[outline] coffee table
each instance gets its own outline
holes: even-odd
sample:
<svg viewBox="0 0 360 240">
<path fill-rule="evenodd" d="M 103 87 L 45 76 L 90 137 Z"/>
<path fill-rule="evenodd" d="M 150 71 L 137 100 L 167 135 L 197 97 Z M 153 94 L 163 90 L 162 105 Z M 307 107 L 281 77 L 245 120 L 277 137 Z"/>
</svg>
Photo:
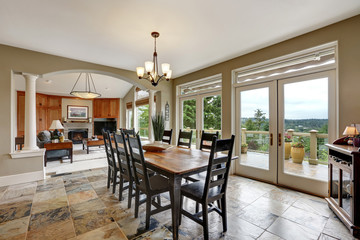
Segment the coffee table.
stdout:
<svg viewBox="0 0 360 240">
<path fill-rule="evenodd" d="M 99 146 L 99 149 L 103 144 L 104 146 L 104 140 L 102 139 L 98 139 L 86 138 L 88 139 L 83 139 L 83 149 L 84 151 L 86 147 L 87 153 L 88 155 L 89 153 L 89 147 L 95 146 Z"/>
<path fill-rule="evenodd" d="M 64 142 L 52 143 L 46 143 L 44 144 L 44 148 L 46 148 L 45 157 L 45 168 L 47 164 L 47 154 L 49 151 L 64 150 L 68 150 L 69 153 L 68 156 L 70 159 L 72 164 L 73 160 L 73 142 L 70 140 L 65 140 Z"/>
</svg>

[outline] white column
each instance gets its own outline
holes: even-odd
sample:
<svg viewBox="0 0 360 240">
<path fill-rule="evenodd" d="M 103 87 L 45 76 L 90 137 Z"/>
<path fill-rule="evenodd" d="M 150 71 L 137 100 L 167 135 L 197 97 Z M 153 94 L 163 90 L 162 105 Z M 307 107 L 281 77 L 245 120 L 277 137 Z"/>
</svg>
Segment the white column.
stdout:
<svg viewBox="0 0 360 240">
<path fill-rule="evenodd" d="M 154 138 L 152 124 L 152 117 L 155 113 L 155 106 L 154 97 L 155 91 L 151 90 L 149 90 L 149 124 L 148 129 L 149 135 L 149 139 L 152 143 L 154 140 Z"/>
<path fill-rule="evenodd" d="M 37 145 L 36 138 L 36 81 L 38 77 L 39 76 L 27 74 L 23 74 L 24 77 L 26 81 L 25 98 L 25 123 L 24 142 L 24 146 L 23 150 L 37 150 L 39 149 Z"/>
</svg>

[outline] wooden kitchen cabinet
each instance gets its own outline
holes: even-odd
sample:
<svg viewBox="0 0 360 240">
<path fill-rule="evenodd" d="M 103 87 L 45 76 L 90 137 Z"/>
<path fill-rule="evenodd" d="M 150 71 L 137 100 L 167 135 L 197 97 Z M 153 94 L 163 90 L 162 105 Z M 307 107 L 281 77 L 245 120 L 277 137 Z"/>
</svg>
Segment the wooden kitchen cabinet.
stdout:
<svg viewBox="0 0 360 240">
<path fill-rule="evenodd" d="M 46 107 L 47 105 L 47 95 L 41 94 L 36 94 L 36 107 Z"/>
<path fill-rule="evenodd" d="M 48 96 L 47 99 L 47 107 L 50 108 L 56 108 L 61 110 L 62 102 L 62 98 L 58 96 Z"/>
<path fill-rule="evenodd" d="M 36 117 L 37 133 L 41 131 L 49 129 L 47 127 L 47 111 L 46 107 L 39 107 L 37 108 L 36 109 Z"/>
<path fill-rule="evenodd" d="M 115 98 L 111 98 L 113 99 L 94 99 L 93 102 L 93 117 L 96 118 L 118 118 L 119 116 L 119 109 L 120 103 L 119 99 Z"/>
</svg>

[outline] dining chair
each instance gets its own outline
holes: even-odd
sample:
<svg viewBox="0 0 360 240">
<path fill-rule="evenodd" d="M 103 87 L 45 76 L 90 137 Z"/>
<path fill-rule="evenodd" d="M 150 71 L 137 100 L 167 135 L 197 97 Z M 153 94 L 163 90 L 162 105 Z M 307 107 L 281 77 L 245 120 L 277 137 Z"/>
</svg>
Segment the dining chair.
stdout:
<svg viewBox="0 0 360 240">
<path fill-rule="evenodd" d="M 133 169 L 135 185 L 136 185 L 135 196 L 135 218 L 138 218 L 139 207 L 142 203 L 146 202 L 146 229 L 149 229 L 150 225 L 150 216 L 157 213 L 167 210 L 171 208 L 171 203 L 165 206 L 161 206 L 160 194 L 167 192 L 171 193 L 170 192 L 170 187 L 169 180 L 165 177 L 159 174 L 156 174 L 150 177 L 147 167 L 146 167 L 144 155 L 140 139 L 140 136 L 133 137 L 129 136 L 127 138 L 129 145 Z M 140 192 L 146 195 L 146 199 L 140 201 Z M 153 205 L 157 209 L 150 210 Z M 157 203 L 155 200 L 156 197 Z"/>
<path fill-rule="evenodd" d="M 206 133 L 203 129 L 202 131 L 200 145 L 200 150 L 205 150 L 203 149 L 211 150 L 212 145 L 211 145 L 213 137 L 214 136 L 219 137 L 219 133 L 217 130 L 216 133 Z"/>
<path fill-rule="evenodd" d="M 136 136 L 135 128 L 131 129 L 120 128 L 120 131 L 124 133 L 126 137 L 127 133 L 128 134 L 131 136 L 134 136 L 132 137 Z"/>
<path fill-rule="evenodd" d="M 179 134 L 177 146 L 187 146 L 185 147 L 191 148 L 191 144 L 192 136 L 193 131 L 192 130 L 189 132 L 181 131 L 181 130 L 180 128 Z M 184 141 L 185 140 L 187 141 Z"/>
<path fill-rule="evenodd" d="M 115 157 L 112 145 L 112 143 L 110 133 L 111 132 L 102 130 L 102 133 L 104 141 L 105 150 L 107 158 L 108 164 L 108 173 L 107 184 L 107 188 L 110 188 L 110 182 L 114 183 L 113 184 L 113 193 L 115 193 L 116 184 L 120 182 L 117 181 L 118 176 L 117 176 L 120 169 L 116 163 Z"/>
<path fill-rule="evenodd" d="M 164 130 L 162 141 L 163 142 L 170 144 L 171 144 L 172 136 L 173 129 L 169 130 Z"/>
<path fill-rule="evenodd" d="M 204 235 L 204 239 L 209 239 L 208 226 L 208 214 L 213 211 L 216 211 L 222 217 L 223 227 L 223 232 L 227 231 L 226 197 L 226 192 L 233 148 L 235 136 L 233 134 L 230 139 L 219 139 L 215 136 L 213 137 L 212 144 L 207 171 L 207 175 L 205 181 L 199 181 L 184 185 L 181 188 L 181 208 L 180 225 L 182 215 L 185 215 L 197 223 L 203 226 Z M 198 204 L 202 204 L 202 211 L 197 211 L 193 214 L 185 210 L 182 205 L 184 197 L 194 200 Z M 214 203 L 220 200 L 220 206 L 216 206 Z M 228 153 L 225 155 L 222 153 L 226 152 Z M 218 155 L 220 151 L 222 154 Z"/>
<path fill-rule="evenodd" d="M 121 202 L 122 198 L 122 192 L 128 189 L 128 208 L 131 208 L 131 202 L 133 195 L 133 183 L 132 170 L 132 166 L 130 162 L 129 151 L 128 151 L 124 133 L 117 134 L 113 131 L 113 136 L 116 156 L 117 156 L 118 163 L 120 174 L 119 195 L 119 199 Z M 124 186 L 125 183 L 128 183 L 128 185 Z"/>
</svg>

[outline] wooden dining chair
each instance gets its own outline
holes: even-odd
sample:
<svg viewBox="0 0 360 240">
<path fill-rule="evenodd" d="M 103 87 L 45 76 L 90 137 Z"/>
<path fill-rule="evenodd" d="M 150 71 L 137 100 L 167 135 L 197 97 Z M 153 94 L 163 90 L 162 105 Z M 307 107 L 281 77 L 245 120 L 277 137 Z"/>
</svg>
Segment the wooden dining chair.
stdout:
<svg viewBox="0 0 360 240">
<path fill-rule="evenodd" d="M 114 151 L 112 146 L 111 135 L 109 131 L 106 131 L 102 130 L 102 133 L 104 141 L 105 150 L 107 158 L 108 164 L 108 173 L 107 184 L 107 188 L 110 188 L 110 182 L 112 182 L 113 186 L 113 193 L 115 193 L 116 185 L 116 184 L 120 182 L 117 181 L 118 175 L 118 173 L 120 170 L 117 163 L 116 165 L 116 163 Z"/>
<path fill-rule="evenodd" d="M 128 134 L 131 136 L 135 137 L 136 135 L 135 128 L 131 129 L 128 129 L 122 128 L 119 130 L 125 134 L 125 136 Z"/>
<path fill-rule="evenodd" d="M 131 202 L 133 195 L 133 184 L 132 169 L 132 165 L 130 162 L 129 151 L 128 151 L 124 133 L 116 134 L 114 131 L 113 136 L 116 156 L 117 156 L 118 163 L 120 175 L 119 194 L 119 198 L 120 202 L 122 199 L 122 192 L 128 189 L 128 208 L 131 208 Z M 125 183 L 128 183 L 128 185 L 124 186 Z"/>
<path fill-rule="evenodd" d="M 206 133 L 203 129 L 202 131 L 200 145 L 200 150 L 205 150 L 203 149 L 211 150 L 212 145 L 211 144 L 212 142 L 213 136 L 219 137 L 219 133 L 218 131 L 215 133 Z"/>
<path fill-rule="evenodd" d="M 145 163 L 145 160 L 140 140 L 140 136 L 132 137 L 128 136 L 127 140 L 128 140 L 132 163 L 135 183 L 136 187 L 135 196 L 135 218 L 138 218 L 139 207 L 142 203 L 146 202 L 146 229 L 149 229 L 150 225 L 150 216 L 157 213 L 167 210 L 171 208 L 171 204 L 165 206 L 161 206 L 160 198 L 160 194 L 170 191 L 170 187 L 169 180 L 165 177 L 159 174 L 152 175 L 151 177 Z M 146 195 L 146 199 L 140 202 L 140 192 Z M 156 209 L 152 210 L 153 205 Z M 155 201 L 157 198 L 157 202 Z"/>
<path fill-rule="evenodd" d="M 222 139 L 218 140 L 216 136 L 213 137 L 212 144 L 207 171 L 207 175 L 205 181 L 199 181 L 188 184 L 181 187 L 181 214 L 188 217 L 197 223 L 203 226 L 204 235 L 204 239 L 209 239 L 208 226 L 208 214 L 213 211 L 216 211 L 222 217 L 223 227 L 223 232 L 227 231 L 226 199 L 226 192 L 230 167 L 235 136 L 233 134 L 230 139 Z M 194 200 L 198 204 L 202 204 L 202 211 L 197 211 L 193 214 L 185 210 L 182 206 L 183 198 L 185 197 Z M 227 152 L 227 155 L 222 154 L 219 156 L 216 154 L 221 152 Z M 220 200 L 220 206 L 216 206 L 214 203 Z M 180 224 L 181 222 L 181 216 L 180 218 Z M 202 216 L 202 219 L 199 217 Z"/>
<path fill-rule="evenodd" d="M 192 136 L 193 131 L 188 132 L 182 131 L 180 128 L 179 134 L 177 146 L 185 146 L 189 148 L 191 148 L 191 144 Z"/>
<path fill-rule="evenodd" d="M 162 141 L 163 142 L 170 144 L 171 144 L 172 136 L 173 129 L 169 130 L 164 130 Z"/>
</svg>

